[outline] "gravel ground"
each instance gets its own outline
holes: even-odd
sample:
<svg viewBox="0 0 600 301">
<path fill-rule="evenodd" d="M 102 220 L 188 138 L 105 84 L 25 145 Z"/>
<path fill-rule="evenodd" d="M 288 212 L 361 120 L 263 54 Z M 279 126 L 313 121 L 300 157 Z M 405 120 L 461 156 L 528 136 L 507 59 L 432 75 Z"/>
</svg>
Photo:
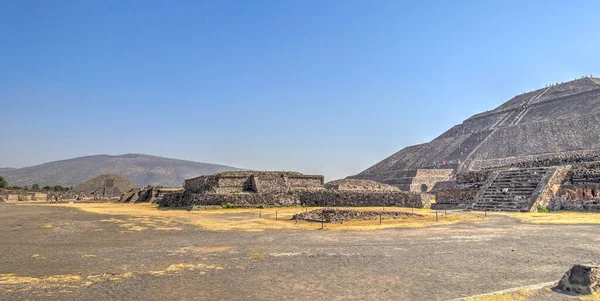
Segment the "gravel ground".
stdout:
<svg viewBox="0 0 600 301">
<path fill-rule="evenodd" d="M 44 206 L 17 206 L 13 204 L 0 204 L 0 274 L 0 300 L 364 300 L 448 300 L 558 280 L 575 263 L 600 263 L 600 225 L 542 225 L 524 224 L 506 216 L 492 216 L 489 222 L 471 223 L 416 229 L 397 229 L 366 231 L 274 230 L 258 232 L 202 231 L 190 225 L 173 222 L 170 227 L 177 230 L 164 231 L 153 229 L 135 230 L 135 221 L 131 217 L 85 213 L 73 208 Z M 531 300 L 570 300 L 574 297 L 542 288 Z M 114 220 L 121 220 L 130 224 L 125 227 Z"/>
</svg>

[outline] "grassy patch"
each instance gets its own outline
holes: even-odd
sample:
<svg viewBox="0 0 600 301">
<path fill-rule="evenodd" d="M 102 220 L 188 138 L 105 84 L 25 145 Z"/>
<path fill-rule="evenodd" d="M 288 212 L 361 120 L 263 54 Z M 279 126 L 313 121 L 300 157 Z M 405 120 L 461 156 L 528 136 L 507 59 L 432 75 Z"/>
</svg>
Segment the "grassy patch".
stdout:
<svg viewBox="0 0 600 301">
<path fill-rule="evenodd" d="M 496 212 L 491 214 L 508 216 L 516 218 L 523 222 L 537 224 L 600 224 L 600 214 L 592 212 L 579 212 L 564 211 L 560 212 L 551 212 L 547 213 L 541 212 L 528 212 L 516 213 Z"/>
<path fill-rule="evenodd" d="M 265 260 L 269 258 L 270 256 L 268 254 L 262 253 L 251 253 L 249 256 L 250 259 L 259 260 Z"/>
<path fill-rule="evenodd" d="M 490 295 L 478 297 L 471 299 L 466 300 L 481 301 L 523 301 L 530 300 L 528 299 L 536 293 L 530 290 L 519 290 L 519 291 L 501 294 L 495 295 Z"/>
<path fill-rule="evenodd" d="M 260 208 L 241 208 L 191 211 L 167 209 L 158 209 L 152 204 L 127 204 L 101 203 L 83 204 L 45 204 L 41 206 L 57 206 L 74 207 L 86 212 L 108 215 L 128 216 L 127 221 L 114 218 L 100 220 L 115 223 L 129 231 L 140 231 L 146 229 L 152 229 L 165 231 L 165 227 L 176 231 L 174 223 L 194 225 L 202 229 L 217 231 L 261 231 L 271 229 L 300 229 L 315 230 L 321 228 L 321 224 L 312 222 L 292 220 L 292 216 L 305 210 L 301 207 Z M 446 216 L 443 211 L 439 211 L 436 219 L 436 210 L 392 207 L 386 207 L 384 211 L 397 211 L 412 212 L 424 215 L 420 217 L 390 220 L 384 219 L 381 225 L 378 220 L 344 222 L 343 224 L 325 224 L 325 230 L 370 230 L 394 228 L 418 228 L 443 225 L 448 225 L 463 222 L 478 222 L 485 221 L 483 214 L 475 213 L 449 212 Z M 362 211 L 381 211 L 382 207 L 335 207 L 339 209 L 350 209 Z M 308 210 L 320 209 L 315 207 Z"/>
</svg>

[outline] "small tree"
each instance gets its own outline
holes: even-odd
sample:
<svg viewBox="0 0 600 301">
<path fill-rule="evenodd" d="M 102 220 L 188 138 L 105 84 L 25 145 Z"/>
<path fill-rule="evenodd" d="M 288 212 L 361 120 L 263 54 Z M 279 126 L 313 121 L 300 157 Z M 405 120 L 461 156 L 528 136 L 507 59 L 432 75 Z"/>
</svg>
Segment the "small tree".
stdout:
<svg viewBox="0 0 600 301">
<path fill-rule="evenodd" d="M 51 187 L 47 185 L 48 186 L 44 186 L 43 189 L 44 190 L 51 190 Z"/>
<path fill-rule="evenodd" d="M 8 182 L 3 178 L 5 177 L 0 176 L 0 188 L 7 188 L 8 186 Z"/>
<path fill-rule="evenodd" d="M 31 188 L 33 190 L 39 190 L 40 188 L 38 184 L 33 184 Z"/>
</svg>

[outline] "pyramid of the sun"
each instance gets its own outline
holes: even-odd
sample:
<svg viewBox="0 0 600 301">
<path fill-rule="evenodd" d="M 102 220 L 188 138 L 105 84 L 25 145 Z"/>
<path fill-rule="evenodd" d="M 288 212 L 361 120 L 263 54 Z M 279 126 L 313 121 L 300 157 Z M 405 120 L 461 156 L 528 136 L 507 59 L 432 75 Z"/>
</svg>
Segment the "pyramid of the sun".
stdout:
<svg viewBox="0 0 600 301">
<path fill-rule="evenodd" d="M 544 88 L 516 96 L 493 110 L 477 114 L 450 129 L 430 142 L 407 147 L 351 178 L 367 179 L 397 186 L 404 190 L 421 191 L 430 191 L 438 182 L 453 179 L 457 173 L 498 168 L 510 166 L 525 166 L 529 163 L 545 161 L 555 162 L 547 166 L 568 164 L 579 161 L 594 161 L 595 156 L 600 159 L 600 78 L 586 77 L 559 84 L 554 84 Z"/>
</svg>

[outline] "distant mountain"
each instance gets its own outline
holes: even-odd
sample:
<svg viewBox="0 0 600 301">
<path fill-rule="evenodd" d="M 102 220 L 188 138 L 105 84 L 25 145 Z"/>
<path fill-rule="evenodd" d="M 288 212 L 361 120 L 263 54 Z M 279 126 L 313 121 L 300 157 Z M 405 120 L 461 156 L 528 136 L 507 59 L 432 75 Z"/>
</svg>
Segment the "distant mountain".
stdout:
<svg viewBox="0 0 600 301">
<path fill-rule="evenodd" d="M 141 154 L 126 154 L 117 156 L 105 155 L 99 155 L 82 157 L 52 162 L 30 167 L 16 169 L 6 168 L 0 168 L 0 176 L 4 176 L 10 185 L 20 186 L 37 184 L 41 186 L 50 185 L 73 186 L 103 174 L 116 174 L 126 177 L 141 186 L 149 185 L 160 185 L 172 187 L 182 186 L 185 179 L 219 172 L 241 170 L 234 167 L 153 156 Z"/>
</svg>

